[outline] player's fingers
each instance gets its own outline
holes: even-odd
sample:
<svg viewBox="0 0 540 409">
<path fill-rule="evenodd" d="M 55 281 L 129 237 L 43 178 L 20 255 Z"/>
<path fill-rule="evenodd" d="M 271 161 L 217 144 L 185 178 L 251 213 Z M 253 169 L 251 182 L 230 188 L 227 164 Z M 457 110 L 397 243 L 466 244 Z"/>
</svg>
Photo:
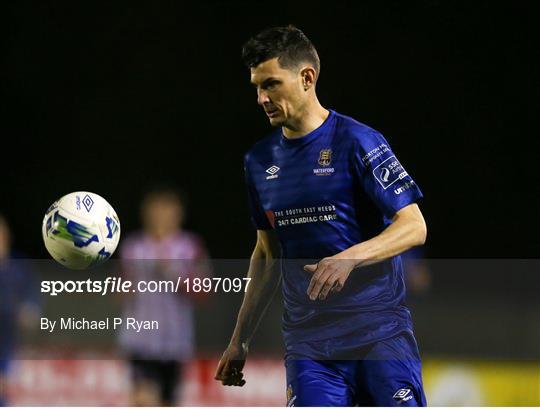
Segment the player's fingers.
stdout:
<svg viewBox="0 0 540 409">
<path fill-rule="evenodd" d="M 314 286 L 316 281 L 319 277 L 319 273 L 316 272 L 312 277 L 308 286 L 307 292 L 309 296 Z"/>
<path fill-rule="evenodd" d="M 235 371 L 236 372 L 241 372 L 243 369 L 245 362 L 244 360 L 233 360 L 231 363 L 231 370 Z"/>
<path fill-rule="evenodd" d="M 334 284 L 331 290 L 331 292 L 332 292 L 336 293 L 341 291 L 343 287 L 343 285 L 338 279 Z"/>
<path fill-rule="evenodd" d="M 310 292 L 308 289 L 308 294 L 311 300 L 315 300 L 317 299 L 322 288 L 325 283 L 329 277 L 331 272 L 326 270 L 325 270 L 318 274 L 312 278 L 310 285 L 311 289 Z"/>
<path fill-rule="evenodd" d="M 243 375 L 241 371 L 243 366 L 243 361 L 239 361 L 231 360 L 226 370 L 222 371 L 222 376 L 221 380 L 223 385 L 235 385 L 242 379 Z"/>
<path fill-rule="evenodd" d="M 316 271 L 313 275 L 308 286 L 307 293 L 310 296 L 316 284 L 320 278 L 322 271 L 318 270 L 320 271 Z"/>
<path fill-rule="evenodd" d="M 233 376 L 233 386 L 242 386 L 245 384 L 245 380 L 243 378 L 244 375 L 241 371 Z"/>
<path fill-rule="evenodd" d="M 304 270 L 311 273 L 315 272 L 317 268 L 318 264 L 308 264 L 304 266 Z"/>
<path fill-rule="evenodd" d="M 319 280 L 321 279 L 321 275 L 324 274 L 325 271 L 328 266 L 328 262 L 324 259 L 319 262 L 319 263 L 315 264 L 316 268 L 316 270 L 314 271 L 307 290 L 308 295 L 312 292 L 314 287 Z"/>
<path fill-rule="evenodd" d="M 223 359 L 221 359 L 218 364 L 218 366 L 215 373 L 214 379 L 218 380 L 222 380 L 223 378 L 223 372 L 225 365 L 226 361 Z"/>
<path fill-rule="evenodd" d="M 223 380 L 229 378 L 235 372 L 233 369 L 232 363 L 230 359 L 225 359 L 222 366 L 220 373 L 220 377 L 219 380 Z"/>
<path fill-rule="evenodd" d="M 229 386 L 233 385 L 236 381 L 236 377 L 238 376 L 234 376 L 230 374 L 228 375 L 223 377 L 222 381 L 222 385 Z"/>
<path fill-rule="evenodd" d="M 233 375 L 230 375 L 225 379 L 222 382 L 223 385 L 228 386 L 242 386 L 245 384 L 245 380 L 243 380 L 243 373 L 237 373 Z"/>
<path fill-rule="evenodd" d="M 335 283 L 337 279 L 337 278 L 334 274 L 329 276 L 329 277 L 323 285 L 319 294 L 319 299 L 322 300 L 326 299 L 327 296 L 330 291 L 334 286 Z"/>
<path fill-rule="evenodd" d="M 245 361 L 237 360 L 226 360 L 220 372 L 218 380 L 222 380 L 222 385 L 229 386 L 243 386 L 245 383 L 242 378 L 243 378 L 243 374 L 241 370 Z"/>
</svg>

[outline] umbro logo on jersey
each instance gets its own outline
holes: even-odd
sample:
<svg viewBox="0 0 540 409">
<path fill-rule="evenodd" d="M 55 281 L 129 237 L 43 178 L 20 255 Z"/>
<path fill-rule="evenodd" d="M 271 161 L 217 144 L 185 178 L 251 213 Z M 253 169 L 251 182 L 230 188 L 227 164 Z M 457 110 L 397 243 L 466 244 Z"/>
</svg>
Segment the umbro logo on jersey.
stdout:
<svg viewBox="0 0 540 409">
<path fill-rule="evenodd" d="M 264 171 L 270 175 L 265 178 L 268 179 L 266 180 L 278 178 L 276 177 L 280 176 L 276 173 L 281 169 L 278 166 L 274 165 L 273 165 L 269 168 L 265 170 L 267 171 Z"/>
<path fill-rule="evenodd" d="M 401 403 L 401 402 L 405 402 L 413 398 L 413 395 L 410 388 L 402 388 L 395 392 L 395 393 L 392 398 Z"/>
</svg>

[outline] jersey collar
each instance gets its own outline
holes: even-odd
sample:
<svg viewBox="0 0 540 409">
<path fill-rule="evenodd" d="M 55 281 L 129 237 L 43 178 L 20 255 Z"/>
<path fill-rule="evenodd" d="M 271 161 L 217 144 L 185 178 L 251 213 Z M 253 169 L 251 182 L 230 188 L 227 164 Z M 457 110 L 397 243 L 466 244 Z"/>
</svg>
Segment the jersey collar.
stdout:
<svg viewBox="0 0 540 409">
<path fill-rule="evenodd" d="M 281 131 L 281 138 L 280 142 L 283 147 L 296 147 L 305 145 L 316 139 L 327 130 L 335 115 L 335 112 L 329 108 L 329 115 L 325 120 L 320 126 L 309 133 L 301 137 L 290 139 L 285 137 Z"/>
</svg>

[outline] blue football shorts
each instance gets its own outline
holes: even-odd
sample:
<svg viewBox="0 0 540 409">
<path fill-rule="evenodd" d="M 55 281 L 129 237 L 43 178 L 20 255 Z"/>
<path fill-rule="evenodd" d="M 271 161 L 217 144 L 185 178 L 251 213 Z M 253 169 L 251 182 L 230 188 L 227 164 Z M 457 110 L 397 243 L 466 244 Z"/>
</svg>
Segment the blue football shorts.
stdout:
<svg viewBox="0 0 540 409">
<path fill-rule="evenodd" d="M 403 333 L 392 338 L 380 341 L 363 348 L 358 352 L 359 360 L 324 360 L 290 359 L 286 360 L 287 390 L 287 406 L 427 406 L 421 378 L 421 363 L 417 345 L 413 335 L 408 333 Z"/>
</svg>

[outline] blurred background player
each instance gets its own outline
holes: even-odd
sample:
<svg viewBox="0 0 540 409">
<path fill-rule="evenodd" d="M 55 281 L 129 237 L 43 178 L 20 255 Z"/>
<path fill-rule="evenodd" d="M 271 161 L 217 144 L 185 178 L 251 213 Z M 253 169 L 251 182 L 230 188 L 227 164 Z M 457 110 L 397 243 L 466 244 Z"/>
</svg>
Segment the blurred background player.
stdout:
<svg viewBox="0 0 540 409">
<path fill-rule="evenodd" d="M 141 320 L 159 320 L 159 331 L 144 332 L 124 331 L 120 337 L 120 344 L 129 357 L 132 376 L 132 406 L 170 406 L 177 402 L 176 390 L 181 381 L 183 364 L 193 357 L 194 345 L 193 297 L 185 292 L 177 293 L 145 293 L 137 292 L 127 296 L 124 300 L 124 315 Z M 207 271 L 207 253 L 203 240 L 194 233 L 183 230 L 185 218 L 185 202 L 179 192 L 169 187 L 161 187 L 148 191 L 143 200 L 141 210 L 143 230 L 127 236 L 120 250 L 124 268 L 125 278 L 135 281 L 146 280 L 176 280 L 178 276 L 186 277 L 188 273 L 200 275 L 202 270 Z"/>
<path fill-rule="evenodd" d="M 7 403 L 7 381 L 9 366 L 14 354 L 20 329 L 30 329 L 35 328 L 38 321 L 40 307 L 39 300 L 39 289 L 32 271 L 24 262 L 20 254 L 12 250 L 10 230 L 6 219 L 0 213 L 0 405 L 4 407 Z"/>
</svg>

